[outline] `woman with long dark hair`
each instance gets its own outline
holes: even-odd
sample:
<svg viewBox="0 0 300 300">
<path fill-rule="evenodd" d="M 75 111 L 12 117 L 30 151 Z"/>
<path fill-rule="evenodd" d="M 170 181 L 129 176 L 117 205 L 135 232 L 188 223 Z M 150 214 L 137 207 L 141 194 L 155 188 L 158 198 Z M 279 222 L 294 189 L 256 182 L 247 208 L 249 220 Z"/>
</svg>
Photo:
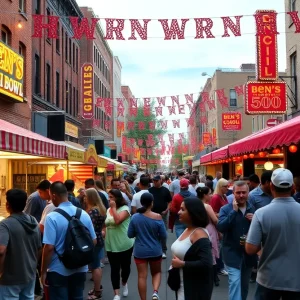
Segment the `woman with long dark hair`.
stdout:
<svg viewBox="0 0 300 300">
<path fill-rule="evenodd" d="M 152 193 L 144 193 L 141 197 L 141 203 L 142 207 L 137 210 L 137 214 L 133 215 L 128 231 L 128 238 L 136 238 L 134 248 L 134 257 L 138 272 L 138 288 L 141 300 L 146 300 L 147 284 L 147 278 L 148 266 L 149 264 L 152 277 L 153 291 L 152 300 L 159 300 L 158 292 L 161 281 L 161 269 L 162 253 L 161 240 L 166 238 L 167 235 L 164 223 L 160 214 L 155 213 L 151 211 L 154 199 Z"/>
<path fill-rule="evenodd" d="M 171 249 L 174 256 L 172 260 L 172 268 L 180 268 L 180 278 L 181 280 L 180 287 L 177 293 L 178 300 L 210 300 L 211 298 L 213 287 L 213 261 L 210 241 L 208 231 L 205 229 L 209 222 L 206 210 L 203 203 L 196 197 L 188 197 L 183 200 L 179 214 L 179 218 L 180 222 L 184 223 L 187 227 L 180 237 L 173 243 Z"/>
<path fill-rule="evenodd" d="M 210 236 L 210 240 L 212 244 L 213 263 L 214 267 L 214 282 L 216 286 L 220 286 L 219 285 L 218 271 L 216 261 L 219 257 L 219 249 L 218 244 L 219 240 L 218 233 L 216 226 L 218 219 L 212 208 L 209 204 L 212 196 L 212 193 L 209 187 L 198 187 L 196 191 L 197 192 L 197 196 L 203 203 L 205 207 L 209 219 L 209 223 L 206 228 L 208 231 Z"/>
<path fill-rule="evenodd" d="M 128 288 L 127 283 L 130 273 L 131 258 L 133 249 L 134 240 L 129 238 L 127 234 L 130 221 L 130 212 L 125 200 L 120 191 L 116 189 L 109 190 L 109 203 L 110 207 L 107 212 L 107 217 L 105 221 L 106 228 L 105 247 L 111 268 L 111 279 L 115 295 L 114 300 L 120 300 L 120 277 L 122 277 L 123 292 L 123 296 L 128 296 Z"/>
</svg>

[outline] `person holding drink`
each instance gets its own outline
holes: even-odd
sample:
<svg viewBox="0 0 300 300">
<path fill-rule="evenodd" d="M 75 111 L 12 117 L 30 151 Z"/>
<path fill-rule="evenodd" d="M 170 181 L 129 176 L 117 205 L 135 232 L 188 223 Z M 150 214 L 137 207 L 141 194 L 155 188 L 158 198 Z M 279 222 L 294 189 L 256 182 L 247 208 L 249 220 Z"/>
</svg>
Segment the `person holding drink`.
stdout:
<svg viewBox="0 0 300 300">
<path fill-rule="evenodd" d="M 234 197 L 233 202 L 222 207 L 219 214 L 219 218 L 217 228 L 223 235 L 223 245 L 222 252 L 225 265 L 228 272 L 229 288 L 229 299 L 233 300 L 236 299 L 246 300 L 247 298 L 252 267 L 256 265 L 257 259 L 256 255 L 250 256 L 245 253 L 245 242 L 255 210 L 253 206 L 248 202 L 249 188 L 246 182 L 242 181 L 238 181 L 234 183 L 233 190 Z"/>
</svg>

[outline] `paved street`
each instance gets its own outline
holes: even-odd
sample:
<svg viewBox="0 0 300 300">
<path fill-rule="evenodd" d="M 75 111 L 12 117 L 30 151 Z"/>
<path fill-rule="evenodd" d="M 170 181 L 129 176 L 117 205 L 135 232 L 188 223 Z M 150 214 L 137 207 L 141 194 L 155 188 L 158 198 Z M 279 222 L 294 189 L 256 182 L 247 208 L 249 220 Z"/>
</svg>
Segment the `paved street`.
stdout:
<svg viewBox="0 0 300 300">
<path fill-rule="evenodd" d="M 175 300 L 175 294 L 168 287 L 166 282 L 167 280 L 167 271 L 170 265 L 171 255 L 169 251 L 168 258 L 162 262 L 163 269 L 161 286 L 159 291 L 160 299 L 163 300 Z M 132 271 L 129 280 L 128 284 L 129 288 L 129 296 L 126 298 L 129 300 L 139 300 L 138 290 L 137 285 L 137 274 L 136 267 L 133 260 L 132 265 Z M 103 300 L 113 300 L 113 293 L 112 286 L 110 280 L 110 268 L 107 264 L 103 270 L 103 278 L 102 283 L 104 288 L 103 295 Z M 227 278 L 228 277 L 220 276 L 221 282 L 219 287 L 215 287 L 214 290 L 212 300 L 227 300 L 228 289 Z M 89 272 L 85 292 L 86 296 L 88 292 L 93 286 L 92 280 L 90 281 L 91 276 Z M 149 275 L 148 282 L 148 299 L 151 299 L 152 292 L 151 277 Z M 251 283 L 250 286 L 250 292 L 248 298 L 250 300 L 254 299 L 253 298 L 255 284 Z M 171 245 L 175 239 L 175 235 L 170 233 L 169 234 L 168 246 L 169 250 Z"/>
</svg>

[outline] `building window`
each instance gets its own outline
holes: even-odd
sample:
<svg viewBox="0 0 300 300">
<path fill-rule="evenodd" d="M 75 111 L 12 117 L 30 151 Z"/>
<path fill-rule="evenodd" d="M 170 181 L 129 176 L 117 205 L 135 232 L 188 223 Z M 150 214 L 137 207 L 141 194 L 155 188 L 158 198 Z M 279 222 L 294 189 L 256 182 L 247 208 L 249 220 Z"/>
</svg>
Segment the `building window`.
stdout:
<svg viewBox="0 0 300 300">
<path fill-rule="evenodd" d="M 75 72 L 75 45 L 73 42 L 73 62 L 72 63 L 73 69 Z"/>
<path fill-rule="evenodd" d="M 77 115 L 76 110 L 76 100 L 75 87 L 73 87 L 73 91 L 72 96 L 73 97 L 72 102 L 73 112 L 72 110 L 72 115 L 75 116 Z"/>
<path fill-rule="evenodd" d="M 46 13 L 48 21 L 49 23 L 49 21 L 48 17 L 52 15 L 51 14 L 50 8 L 47 8 L 46 11 Z M 51 44 L 51 42 L 50 38 L 46 37 L 48 38 L 46 38 L 47 42 Z"/>
<path fill-rule="evenodd" d="M 60 53 L 60 27 L 58 22 L 57 33 L 58 38 L 56 40 L 56 52 L 59 53 Z"/>
<path fill-rule="evenodd" d="M 59 72 L 56 72 L 56 106 L 59 107 L 60 99 L 60 76 Z"/>
<path fill-rule="evenodd" d="M 235 89 L 230 89 L 230 107 L 237 107 L 237 95 Z"/>
<path fill-rule="evenodd" d="M 34 74 L 34 93 L 40 96 L 40 86 L 41 88 L 40 79 L 40 57 L 36 54 L 35 53 L 35 57 Z"/>
<path fill-rule="evenodd" d="M 3 42 L 4 43 L 8 45 L 11 45 L 11 31 L 4 25 L 2 25 L 1 30 L 1 39 Z"/>
<path fill-rule="evenodd" d="M 79 114 L 79 107 L 78 94 L 78 90 L 76 90 L 76 118 Z"/>
<path fill-rule="evenodd" d="M 78 72 L 78 67 L 79 63 L 78 59 L 79 60 L 78 52 L 78 48 L 76 46 L 76 72 Z"/>
<path fill-rule="evenodd" d="M 69 100 L 68 102 L 69 94 L 68 88 L 69 86 L 67 79 L 65 82 L 65 94 L 66 92 L 65 99 L 65 103 L 66 101 L 65 105 L 66 109 L 66 113 L 69 113 Z"/>
<path fill-rule="evenodd" d="M 36 0 L 34 1 L 35 5 L 35 9 L 34 7 L 35 13 L 36 14 L 40 14 L 40 0 Z"/>
<path fill-rule="evenodd" d="M 290 11 L 296 11 L 296 0 L 290 0 Z"/>
<path fill-rule="evenodd" d="M 25 12 L 26 10 L 26 1 L 24 0 L 19 0 L 19 11 L 21 12 Z"/>
<path fill-rule="evenodd" d="M 51 102 L 51 68 L 49 64 L 47 62 L 46 67 L 46 100 L 49 102 Z"/>
<path fill-rule="evenodd" d="M 69 85 L 69 91 L 68 89 L 69 93 L 69 114 L 71 114 L 72 116 L 74 107 L 72 101 L 73 100 L 72 97 L 72 86 L 70 82 Z"/>
<path fill-rule="evenodd" d="M 291 77 L 292 75 L 291 82 L 291 89 L 295 98 L 296 94 L 296 84 L 297 66 L 297 56 L 295 51 L 290 57 L 290 61 Z"/>
<path fill-rule="evenodd" d="M 71 37 L 69 40 L 69 63 L 71 66 L 72 62 L 72 46 Z"/>
<path fill-rule="evenodd" d="M 65 34 L 65 60 L 67 63 L 68 59 L 68 36 L 66 32 Z"/>
</svg>

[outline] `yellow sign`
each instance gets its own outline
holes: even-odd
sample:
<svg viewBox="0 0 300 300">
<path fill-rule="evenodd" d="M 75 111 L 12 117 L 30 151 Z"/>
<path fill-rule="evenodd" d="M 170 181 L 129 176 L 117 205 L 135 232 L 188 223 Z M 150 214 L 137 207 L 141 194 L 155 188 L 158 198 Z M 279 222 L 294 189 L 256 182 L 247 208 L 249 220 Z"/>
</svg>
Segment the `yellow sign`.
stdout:
<svg viewBox="0 0 300 300">
<path fill-rule="evenodd" d="M 65 134 L 72 137 L 77 138 L 78 138 L 78 127 L 72 124 L 73 123 L 65 122 Z"/>
<path fill-rule="evenodd" d="M 22 56 L 15 52 L 6 45 L 0 41 L 0 93 L 20 102 L 23 102 L 23 89 L 24 67 L 24 60 Z"/>
<path fill-rule="evenodd" d="M 84 162 L 85 158 L 85 152 L 73 149 L 72 148 L 68 148 L 67 150 L 68 154 L 68 160 L 71 161 Z"/>
<path fill-rule="evenodd" d="M 96 150 L 94 145 L 92 144 L 90 144 L 87 149 L 85 153 L 85 163 L 95 165 L 97 166 L 98 164 L 98 158 Z"/>
<path fill-rule="evenodd" d="M 103 168 L 107 168 L 107 160 L 104 159 L 98 156 L 98 167 Z"/>
</svg>

